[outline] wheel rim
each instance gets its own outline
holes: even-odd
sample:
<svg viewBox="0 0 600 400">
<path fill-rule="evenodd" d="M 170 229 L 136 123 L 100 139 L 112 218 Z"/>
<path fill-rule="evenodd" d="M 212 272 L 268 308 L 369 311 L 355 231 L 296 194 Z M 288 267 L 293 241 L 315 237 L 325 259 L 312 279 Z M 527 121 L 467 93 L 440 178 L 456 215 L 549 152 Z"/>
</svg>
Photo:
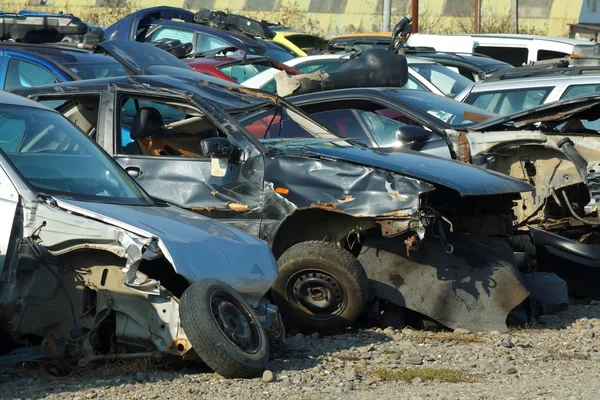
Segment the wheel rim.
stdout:
<svg viewBox="0 0 600 400">
<path fill-rule="evenodd" d="M 339 281 L 329 274 L 323 271 L 310 269 L 301 271 L 292 276 L 288 282 L 287 286 L 288 298 L 296 308 L 313 319 L 325 320 L 334 318 L 343 312 L 346 306 L 346 293 Z"/>
<path fill-rule="evenodd" d="M 234 298 L 226 293 L 222 292 L 216 292 L 211 297 L 210 305 L 215 321 L 223 334 L 234 346 L 247 353 L 256 353 L 259 349 L 261 345 L 261 340 L 258 326 L 253 320 L 248 310 Z"/>
</svg>

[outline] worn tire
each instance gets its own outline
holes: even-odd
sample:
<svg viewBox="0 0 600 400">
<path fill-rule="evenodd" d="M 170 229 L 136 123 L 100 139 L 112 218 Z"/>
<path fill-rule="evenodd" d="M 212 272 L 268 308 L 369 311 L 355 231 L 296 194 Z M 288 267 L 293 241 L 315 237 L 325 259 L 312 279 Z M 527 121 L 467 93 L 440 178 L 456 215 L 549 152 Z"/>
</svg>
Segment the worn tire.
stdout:
<svg viewBox="0 0 600 400">
<path fill-rule="evenodd" d="M 206 279 L 193 284 L 186 289 L 180 299 L 180 317 L 183 328 L 193 348 L 198 355 L 211 369 L 227 378 L 248 378 L 257 376 L 263 372 L 269 358 L 269 344 L 266 333 L 253 309 L 233 288 L 223 282 L 213 279 Z M 229 321 L 233 320 L 228 316 L 239 317 L 245 317 L 252 336 L 256 338 L 257 345 L 251 348 L 252 352 L 246 352 L 227 337 L 217 321 L 219 313 L 213 309 L 216 301 L 222 303 L 222 299 L 237 308 L 239 314 L 225 314 Z M 244 324 L 234 323 L 230 326 L 244 328 Z"/>
<path fill-rule="evenodd" d="M 317 241 L 300 242 L 286 250 L 278 260 L 279 275 L 273 286 L 273 297 L 288 325 L 315 331 L 327 332 L 347 327 L 360 315 L 366 304 L 369 288 L 369 282 L 366 274 L 359 261 L 347 251 L 332 243 Z M 299 299 L 302 293 L 307 293 L 303 300 Z M 312 301 L 308 309 L 305 305 Z M 314 300 L 325 298 L 330 300 Z M 309 289 L 313 296 L 308 295 Z M 326 309 L 318 307 L 330 307 Z"/>
</svg>

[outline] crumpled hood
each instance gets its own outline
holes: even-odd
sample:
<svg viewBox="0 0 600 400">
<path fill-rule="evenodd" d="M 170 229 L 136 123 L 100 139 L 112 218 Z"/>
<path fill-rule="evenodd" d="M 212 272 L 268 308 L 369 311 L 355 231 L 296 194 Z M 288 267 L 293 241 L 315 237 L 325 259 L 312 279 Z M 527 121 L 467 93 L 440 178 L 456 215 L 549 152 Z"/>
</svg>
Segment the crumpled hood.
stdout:
<svg viewBox="0 0 600 400">
<path fill-rule="evenodd" d="M 57 197 L 56 200 L 59 207 L 121 228 L 142 237 L 154 237 L 159 239 L 159 245 L 164 254 L 172 263 L 177 272 L 191 283 L 205 278 L 213 278 L 221 280 L 232 286 L 241 293 L 249 295 L 254 300 L 258 300 L 269 290 L 277 276 L 279 269 L 267 243 L 238 229 L 174 206 L 131 206 L 69 200 Z"/>
<path fill-rule="evenodd" d="M 285 149 L 290 152 L 297 148 L 297 155 L 311 154 L 358 164 L 371 166 L 388 170 L 434 184 L 438 184 L 455 190 L 464 196 L 493 195 L 526 192 L 532 191 L 534 188 L 529 184 L 499 173 L 457 161 L 445 159 L 409 150 L 366 148 L 354 146 L 343 147 L 329 146 L 297 146 L 297 142 Z"/>
</svg>

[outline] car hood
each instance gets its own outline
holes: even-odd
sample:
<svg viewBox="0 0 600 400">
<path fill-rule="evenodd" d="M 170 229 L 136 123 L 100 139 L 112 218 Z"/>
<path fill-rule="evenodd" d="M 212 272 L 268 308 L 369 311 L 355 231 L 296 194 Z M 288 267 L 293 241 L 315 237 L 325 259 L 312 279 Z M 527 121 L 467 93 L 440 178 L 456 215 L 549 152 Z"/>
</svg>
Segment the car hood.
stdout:
<svg viewBox="0 0 600 400">
<path fill-rule="evenodd" d="M 191 283 L 206 278 L 219 279 L 231 285 L 242 293 L 252 292 L 256 299 L 260 299 L 271 287 L 278 273 L 277 264 L 266 242 L 235 228 L 174 206 L 132 206 L 70 200 L 57 197 L 57 205 L 62 209 L 104 222 L 143 237 L 158 239 L 159 246 L 176 271 Z"/>
<path fill-rule="evenodd" d="M 463 196 L 493 195 L 513 193 L 528 192 L 534 190 L 533 186 L 505 175 L 479 167 L 452 160 L 445 159 L 413 151 L 407 150 L 385 148 L 366 148 L 354 146 L 320 145 L 300 144 L 296 141 L 287 145 L 281 142 L 275 145 L 276 148 L 285 148 L 284 152 L 300 155 L 308 155 L 319 156 L 342 161 L 381 168 L 430 183 L 444 186 L 457 191 Z"/>
<path fill-rule="evenodd" d="M 94 50 L 94 53 L 101 53 L 108 54 L 120 63 L 130 74 L 137 75 L 142 75 L 146 74 L 146 68 L 153 66 L 164 66 L 181 68 L 185 70 L 192 70 L 191 67 L 166 51 L 151 44 L 127 40 L 109 40 L 98 44 Z"/>
<path fill-rule="evenodd" d="M 503 125 L 512 123 L 515 128 L 520 128 L 525 127 L 537 122 L 555 122 L 560 123 L 576 116 L 585 117 L 588 113 L 592 116 L 591 120 L 596 119 L 600 108 L 600 95 L 578 97 L 561 101 L 552 102 L 533 108 L 505 116 L 491 119 L 469 126 L 468 129 L 472 131 L 487 131 L 496 129 L 500 130 Z"/>
</svg>

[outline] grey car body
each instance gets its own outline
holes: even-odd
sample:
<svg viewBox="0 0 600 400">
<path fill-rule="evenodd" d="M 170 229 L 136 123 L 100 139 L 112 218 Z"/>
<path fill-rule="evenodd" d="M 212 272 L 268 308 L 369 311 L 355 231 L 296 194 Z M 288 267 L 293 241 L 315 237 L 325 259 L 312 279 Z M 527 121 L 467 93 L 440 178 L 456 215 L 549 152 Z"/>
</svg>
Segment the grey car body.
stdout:
<svg viewBox="0 0 600 400">
<path fill-rule="evenodd" d="M 59 114 L 41 105 L 12 94 L 1 94 L 0 153 L 0 214 L 4 223 L 0 230 L 0 303 L 5 324 L 17 335 L 34 335 L 45 339 L 46 345 L 62 348 L 63 339 L 69 341 L 74 328 L 94 331 L 103 320 L 102 315 L 114 312 L 115 338 L 127 348 L 151 348 L 160 353 L 189 357 L 192 347 L 179 321 L 179 297 L 186 287 L 203 279 L 216 278 L 235 288 L 251 306 L 256 308 L 265 326 L 272 325 L 276 311 L 264 298 L 277 276 L 277 265 L 267 244 L 235 228 L 151 198 L 105 153 Z M 58 353 L 44 351 L 43 355 L 54 359 Z M 31 257 L 35 252 L 42 252 L 43 257 Z M 105 339 L 112 337 L 105 331 Z"/>
</svg>

